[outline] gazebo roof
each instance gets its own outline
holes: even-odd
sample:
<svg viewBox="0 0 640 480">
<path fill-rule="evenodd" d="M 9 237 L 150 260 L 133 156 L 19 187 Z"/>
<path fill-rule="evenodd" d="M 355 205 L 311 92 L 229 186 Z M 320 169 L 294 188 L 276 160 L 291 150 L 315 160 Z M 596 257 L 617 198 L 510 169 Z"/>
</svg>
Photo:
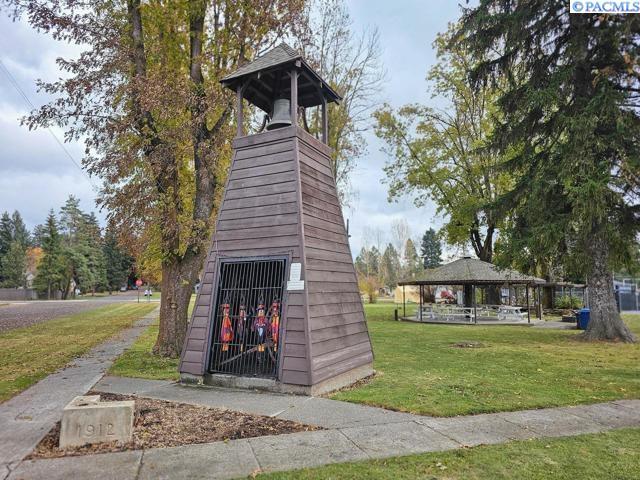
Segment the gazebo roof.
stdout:
<svg viewBox="0 0 640 480">
<path fill-rule="evenodd" d="M 436 268 L 426 270 L 419 279 L 402 281 L 398 285 L 478 285 L 482 284 L 489 285 L 498 285 L 507 283 L 514 284 L 540 284 L 546 282 L 542 279 L 523 274 L 515 270 L 507 268 L 501 268 L 493 264 L 469 257 L 465 257 Z"/>
</svg>

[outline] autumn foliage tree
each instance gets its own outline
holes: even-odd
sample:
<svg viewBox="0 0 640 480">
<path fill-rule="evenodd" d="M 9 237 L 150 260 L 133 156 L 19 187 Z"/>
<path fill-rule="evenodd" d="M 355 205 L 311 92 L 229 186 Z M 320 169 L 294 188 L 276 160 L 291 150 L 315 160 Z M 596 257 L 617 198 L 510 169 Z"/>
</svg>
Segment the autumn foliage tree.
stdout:
<svg viewBox="0 0 640 480">
<path fill-rule="evenodd" d="M 446 220 L 441 231 L 447 243 L 464 247 L 470 244 L 478 258 L 492 263 L 495 240 L 503 219 L 492 207 L 492 203 L 509 186 L 511 178 L 508 172 L 498 170 L 505 157 L 498 150 L 490 148 L 490 140 L 493 128 L 493 119 L 496 114 L 497 89 L 487 85 L 474 90 L 468 79 L 468 73 L 478 61 L 468 49 L 450 42 L 455 30 L 453 24 L 446 33 L 439 35 L 434 43 L 439 61 L 429 70 L 428 79 L 433 99 L 428 105 L 412 104 L 395 109 L 388 105 L 376 111 L 376 135 L 384 142 L 383 150 L 390 158 L 385 168 L 390 201 L 406 195 L 412 195 L 417 206 L 423 206 L 429 201 L 434 202 L 438 211 Z"/>
<path fill-rule="evenodd" d="M 86 49 L 75 59 L 58 59 L 58 67 L 65 72 L 65 79 L 40 83 L 40 88 L 53 97 L 52 101 L 32 113 L 24 121 L 32 128 L 56 125 L 66 130 L 66 139 L 83 141 L 87 147 L 83 163 L 89 172 L 104 181 L 99 202 L 109 210 L 109 217 L 124 238 L 144 249 L 151 247 L 159 258 L 162 272 L 162 295 L 160 311 L 160 330 L 154 352 L 174 358 L 180 354 L 186 333 L 188 303 L 209 242 L 214 211 L 230 158 L 233 108 L 232 96 L 218 85 L 221 78 L 295 29 L 305 21 L 304 0 L 260 0 L 241 2 L 193 0 L 187 1 L 128 0 L 124 2 L 101 0 L 89 3 L 75 0 L 38 1 L 3 0 L 14 15 L 26 18 L 34 28 Z"/>
</svg>

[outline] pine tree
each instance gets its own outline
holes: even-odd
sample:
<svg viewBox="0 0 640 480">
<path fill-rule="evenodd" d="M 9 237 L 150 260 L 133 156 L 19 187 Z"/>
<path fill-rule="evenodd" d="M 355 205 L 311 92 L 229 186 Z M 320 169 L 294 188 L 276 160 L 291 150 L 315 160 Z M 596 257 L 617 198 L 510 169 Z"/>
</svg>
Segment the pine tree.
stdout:
<svg viewBox="0 0 640 480">
<path fill-rule="evenodd" d="M 0 218 L 0 259 L 9 251 L 10 245 L 13 239 L 13 227 L 12 223 L 11 218 L 6 210 Z"/>
<path fill-rule="evenodd" d="M 10 246 L 9 250 L 0 263 L 0 269 L 3 279 L 1 285 L 7 288 L 16 288 L 25 287 L 26 281 L 26 270 L 27 264 L 26 249 L 19 241 L 13 241 Z"/>
<path fill-rule="evenodd" d="M 102 250 L 106 266 L 106 283 L 108 291 L 118 290 L 122 284 L 126 282 L 131 266 L 131 257 L 124 252 L 118 244 L 116 233 L 113 225 L 109 224 L 106 229 L 104 237 Z"/>
<path fill-rule="evenodd" d="M 592 318 L 584 338 L 633 341 L 634 337 L 617 312 L 613 289 L 613 269 L 638 262 L 638 235 L 640 228 L 640 212 L 637 207 L 640 188 L 640 108 L 637 65 L 640 52 L 640 32 L 637 15 L 570 14 L 567 2 L 560 0 L 535 0 L 524 2 L 481 0 L 479 6 L 465 10 L 457 42 L 465 45 L 479 58 L 490 58 L 473 69 L 470 77 L 478 86 L 507 77 L 499 103 L 503 119 L 495 130 L 494 147 L 512 155 L 506 167 L 517 176 L 515 187 L 498 201 L 503 209 L 511 209 L 514 219 L 509 244 L 513 257 L 524 256 L 560 258 L 586 277 Z"/>
<path fill-rule="evenodd" d="M 60 220 L 59 222 L 60 232 L 63 236 L 65 240 L 65 244 L 70 245 L 76 243 L 80 231 L 85 220 L 84 214 L 80 208 L 80 203 L 78 199 L 72 195 L 70 195 L 63 206 L 60 210 Z"/>
<path fill-rule="evenodd" d="M 46 226 L 42 224 L 39 224 L 34 227 L 32 237 L 32 242 L 33 246 L 37 247 L 41 247 L 43 239 L 45 235 L 46 231 Z"/>
<path fill-rule="evenodd" d="M 408 279 L 412 279 L 416 278 L 417 274 L 422 270 L 421 262 L 414 244 L 413 240 L 409 238 L 406 242 L 404 252 L 404 265 L 405 277 Z"/>
<path fill-rule="evenodd" d="M 430 228 L 425 233 L 422 238 L 421 247 L 421 254 L 423 261 L 423 265 L 425 269 L 430 268 L 434 268 L 440 266 L 442 261 L 441 258 L 442 251 L 440 241 L 434 229 Z"/>
<path fill-rule="evenodd" d="M 64 257 L 66 262 L 65 279 L 63 290 L 63 298 L 67 297 L 71 290 L 72 283 L 77 288 L 86 292 L 94 292 L 106 286 L 106 266 L 102 250 L 101 230 L 96 217 L 93 213 L 87 214 L 81 210 L 79 200 L 71 194 L 60 211 L 60 226 L 64 247 Z"/>
<path fill-rule="evenodd" d="M 26 283 L 25 277 L 26 273 L 26 252 L 31 243 L 29 232 L 25 225 L 19 212 L 16 210 L 10 218 L 6 211 L 0 219 L 0 284 L 8 288 L 13 288 L 24 287 Z"/>
<path fill-rule="evenodd" d="M 12 215 L 11 221 L 12 225 L 12 239 L 17 242 L 21 245 L 26 249 L 32 245 L 31 236 L 29 231 L 26 227 L 20 213 L 16 210 Z"/>
<path fill-rule="evenodd" d="M 384 285 L 390 288 L 394 288 L 397 284 L 399 275 L 401 274 L 401 268 L 399 254 L 393 244 L 389 243 L 385 249 L 381 259 L 380 272 L 381 280 Z"/>
<path fill-rule="evenodd" d="M 355 260 L 355 269 L 359 276 L 368 275 L 367 268 L 367 261 L 368 251 L 366 247 L 362 247 L 360 252 Z"/>
<path fill-rule="evenodd" d="M 84 278 L 80 278 L 80 285 L 87 291 L 94 293 L 98 290 L 106 287 L 107 280 L 106 275 L 106 265 L 102 247 L 102 236 L 100 227 L 94 213 L 87 214 L 83 214 L 83 220 L 81 223 L 78 241 L 80 245 L 81 251 L 86 260 L 86 273 Z"/>
<path fill-rule="evenodd" d="M 380 274 L 380 257 L 381 259 L 380 251 L 374 245 L 369 251 L 366 259 L 367 265 L 367 269 L 370 275 L 379 278 Z"/>
<path fill-rule="evenodd" d="M 42 245 L 43 255 L 38 267 L 34 284 L 37 289 L 46 293 L 48 299 L 52 299 L 52 293 L 63 288 L 66 264 L 63 255 L 62 239 L 59 233 L 55 213 L 51 210 L 45 223 L 42 238 Z"/>
</svg>

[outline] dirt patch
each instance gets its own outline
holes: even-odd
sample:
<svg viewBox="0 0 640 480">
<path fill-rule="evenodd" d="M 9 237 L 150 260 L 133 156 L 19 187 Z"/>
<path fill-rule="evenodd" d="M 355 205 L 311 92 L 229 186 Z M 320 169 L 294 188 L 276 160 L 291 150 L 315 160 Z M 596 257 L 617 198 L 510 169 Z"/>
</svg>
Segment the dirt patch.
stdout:
<svg viewBox="0 0 640 480">
<path fill-rule="evenodd" d="M 451 345 L 452 347 L 457 348 L 484 348 L 488 345 L 486 345 L 480 342 L 470 341 L 466 341 L 462 342 L 458 342 Z"/>
<path fill-rule="evenodd" d="M 383 373 L 378 371 L 374 371 L 374 373 L 370 375 L 360 379 L 353 383 L 341 388 L 324 394 L 319 396 L 326 398 L 331 398 L 335 393 L 343 392 L 360 388 L 372 382 L 376 377 L 380 377 Z"/>
<path fill-rule="evenodd" d="M 72 447 L 64 449 L 58 448 L 60 431 L 59 421 L 26 459 L 50 458 L 165 447 L 204 443 L 262 436 L 283 434 L 322 429 L 321 428 L 290 421 L 205 407 L 139 397 L 98 392 L 90 392 L 86 395 L 99 394 L 102 400 L 136 400 L 136 409 L 134 423 L 133 441 L 126 444 L 120 444 L 116 442 Z"/>
</svg>

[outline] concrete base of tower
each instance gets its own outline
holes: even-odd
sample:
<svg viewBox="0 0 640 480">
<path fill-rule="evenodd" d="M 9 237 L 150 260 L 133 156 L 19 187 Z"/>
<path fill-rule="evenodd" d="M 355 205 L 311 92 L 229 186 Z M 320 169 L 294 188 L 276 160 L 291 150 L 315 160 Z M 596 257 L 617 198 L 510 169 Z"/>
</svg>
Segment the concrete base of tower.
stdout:
<svg viewBox="0 0 640 480">
<path fill-rule="evenodd" d="M 314 396 L 320 396 L 349 386 L 374 374 L 372 362 L 322 381 L 314 385 L 300 385 L 284 383 L 274 379 L 208 373 L 202 376 L 185 373 L 181 373 L 180 382 L 185 385 L 198 386 L 202 385 L 236 389 L 259 390 L 280 393 Z"/>
</svg>

